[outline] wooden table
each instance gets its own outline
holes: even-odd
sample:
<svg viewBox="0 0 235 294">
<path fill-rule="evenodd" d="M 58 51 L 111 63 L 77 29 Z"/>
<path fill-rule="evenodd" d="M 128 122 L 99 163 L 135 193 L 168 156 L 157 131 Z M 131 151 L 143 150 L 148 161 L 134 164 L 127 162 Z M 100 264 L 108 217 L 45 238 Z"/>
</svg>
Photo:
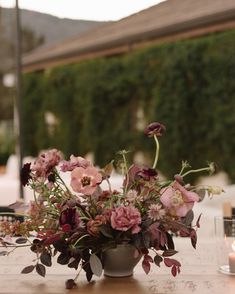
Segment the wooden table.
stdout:
<svg viewBox="0 0 235 294">
<path fill-rule="evenodd" d="M 175 242 L 179 252 L 177 258 L 182 264 L 182 273 L 175 278 L 171 276 L 169 268 L 153 266 L 150 273 L 147 276 L 143 271 L 140 264 L 137 266 L 133 277 L 127 278 L 109 278 L 103 277 L 99 278 L 95 277 L 91 283 L 87 283 L 83 274 L 78 278 L 77 288 L 70 290 L 66 290 L 64 286 L 65 281 L 70 278 L 74 278 L 77 273 L 73 270 L 69 269 L 65 266 L 58 265 L 55 260 L 52 267 L 47 269 L 47 274 L 45 278 L 41 277 L 36 274 L 30 274 L 24 275 L 19 273 L 24 266 L 32 264 L 33 255 L 29 252 L 29 249 L 20 249 L 9 256 L 0 257 L 0 293 L 9 294 L 31 294 L 35 293 L 40 294 L 52 293 L 56 294 L 65 293 L 92 294 L 161 294 L 165 293 L 174 294 L 187 294 L 191 293 L 208 294 L 235 294 L 235 276 L 231 276 L 222 274 L 217 271 L 216 249 L 214 240 L 199 240 L 197 251 L 191 247 L 190 240 L 185 238 L 177 238 Z"/>
</svg>

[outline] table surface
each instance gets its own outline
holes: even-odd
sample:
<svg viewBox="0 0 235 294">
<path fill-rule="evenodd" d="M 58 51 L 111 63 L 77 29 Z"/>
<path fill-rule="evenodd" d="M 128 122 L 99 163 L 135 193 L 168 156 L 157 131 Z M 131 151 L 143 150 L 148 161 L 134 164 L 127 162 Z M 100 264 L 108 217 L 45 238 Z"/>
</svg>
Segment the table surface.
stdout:
<svg viewBox="0 0 235 294">
<path fill-rule="evenodd" d="M 76 274 L 75 270 L 67 268 L 67 266 L 58 265 L 55 260 L 52 267 L 48 268 L 46 277 L 44 278 L 34 273 L 28 274 L 20 274 L 21 270 L 26 266 L 32 264 L 32 260 L 36 257 L 26 248 L 22 248 L 18 249 L 8 256 L 0 256 L 0 293 L 9 294 L 23 294 L 34 293 L 47 294 L 73 293 L 88 294 L 95 293 L 110 294 L 114 293 L 123 294 L 164 294 L 168 293 L 175 294 L 187 294 L 191 293 L 210 294 L 235 294 L 235 276 L 226 275 L 222 274 L 217 271 L 216 246 L 213 239 L 207 240 L 199 240 L 197 250 L 193 249 L 188 238 L 175 238 L 176 249 L 180 252 L 174 257 L 182 263 L 181 274 L 174 278 L 170 273 L 170 269 L 163 266 L 160 268 L 154 265 L 148 275 L 144 273 L 140 263 L 136 268 L 133 277 L 125 278 L 120 278 L 94 277 L 92 282 L 87 283 L 85 276 L 81 274 L 77 282 L 77 287 L 71 290 L 66 290 L 64 284 L 67 279 L 74 278 Z"/>
</svg>

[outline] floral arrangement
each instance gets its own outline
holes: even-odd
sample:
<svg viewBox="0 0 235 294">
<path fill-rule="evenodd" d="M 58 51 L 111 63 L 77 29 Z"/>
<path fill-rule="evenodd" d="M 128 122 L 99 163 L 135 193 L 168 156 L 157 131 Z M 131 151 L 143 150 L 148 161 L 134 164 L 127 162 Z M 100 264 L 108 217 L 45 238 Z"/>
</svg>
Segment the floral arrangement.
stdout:
<svg viewBox="0 0 235 294">
<path fill-rule="evenodd" d="M 114 248 L 119 244 L 132 244 L 135 248 L 135 256 L 141 255 L 143 269 L 148 275 L 152 263 L 159 266 L 163 264 L 171 269 L 172 276 L 176 276 L 180 271 L 181 263 L 175 259 L 171 257 L 177 253 L 173 239 L 174 235 L 189 237 L 194 248 L 196 248 L 197 236 L 197 230 L 200 226 L 199 222 L 200 216 L 193 225 L 194 216 L 192 210 L 194 203 L 199 201 L 201 192 L 206 190 L 209 195 L 222 192 L 217 188 L 192 186 L 184 183 L 186 176 L 192 173 L 205 171 L 214 172 L 214 164 L 210 163 L 207 167 L 195 170 L 191 168 L 187 162 L 183 162 L 181 170 L 176 174 L 172 180 L 161 181 L 156 170 L 159 154 L 159 139 L 165 131 L 165 126 L 155 121 L 146 127 L 145 133 L 148 137 L 152 137 L 156 144 L 156 152 L 153 166 L 141 166 L 134 164 L 128 165 L 126 157 L 126 151 L 119 152 L 122 158 L 123 182 L 121 191 L 112 190 L 110 178 L 114 165 L 110 163 L 102 169 L 97 168 L 84 158 L 72 155 L 68 161 L 63 160 L 60 152 L 54 149 L 41 153 L 34 163 L 28 163 L 23 166 L 21 177 L 23 186 L 28 185 L 34 190 L 35 201 L 30 203 L 29 210 L 23 222 L 16 221 L 12 223 L 6 222 L 1 223 L 1 230 L 8 236 L 21 236 L 13 243 L 6 238 L 1 238 L 2 245 L 8 247 L 17 247 L 26 241 L 30 248 L 37 256 L 35 263 L 24 268 L 21 273 L 28 273 L 34 270 L 40 275 L 45 276 L 47 266 L 52 266 L 52 257 L 57 256 L 57 263 L 76 269 L 80 268 L 76 277 L 66 282 L 66 288 L 73 288 L 81 270 L 85 270 L 88 282 L 92 279 L 93 274 L 101 275 L 103 266 L 103 253 L 110 248 Z M 70 185 L 66 184 L 63 178 L 62 173 L 70 173 Z M 108 190 L 102 190 L 101 185 L 105 180 L 108 184 Z"/>
</svg>

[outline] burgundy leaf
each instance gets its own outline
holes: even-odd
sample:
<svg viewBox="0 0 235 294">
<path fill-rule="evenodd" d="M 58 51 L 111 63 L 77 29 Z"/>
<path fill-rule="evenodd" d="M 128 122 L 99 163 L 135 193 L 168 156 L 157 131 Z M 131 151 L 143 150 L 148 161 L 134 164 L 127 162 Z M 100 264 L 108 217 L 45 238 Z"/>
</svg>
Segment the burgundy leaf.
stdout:
<svg viewBox="0 0 235 294">
<path fill-rule="evenodd" d="M 175 255 L 175 254 L 179 252 L 175 250 L 166 250 L 168 251 L 164 251 L 162 255 L 165 257 L 167 257 Z"/>
<path fill-rule="evenodd" d="M 196 249 L 197 239 L 197 235 L 195 230 L 193 228 L 190 234 L 191 240 L 191 242 L 192 246 Z"/>
<path fill-rule="evenodd" d="M 26 274 L 27 274 L 33 271 L 35 267 L 34 265 L 32 265 L 25 267 L 21 272 L 21 273 Z"/>
<path fill-rule="evenodd" d="M 142 266 L 146 274 L 148 274 L 150 270 L 150 263 L 144 260 L 143 259 Z"/>
<path fill-rule="evenodd" d="M 43 277 L 45 277 L 46 271 L 46 270 L 45 266 L 41 264 L 37 264 L 36 267 L 36 269 L 37 273 Z"/>
<path fill-rule="evenodd" d="M 21 238 L 17 238 L 15 242 L 18 244 L 23 244 L 27 242 L 27 239 L 23 237 L 19 237 Z"/>
<path fill-rule="evenodd" d="M 202 213 L 201 213 L 198 218 L 196 222 L 196 225 L 199 229 L 200 227 L 200 218 L 201 220 Z"/>
<path fill-rule="evenodd" d="M 177 274 L 177 268 L 174 264 L 174 266 L 172 266 L 171 271 L 172 275 L 175 277 Z"/>
<path fill-rule="evenodd" d="M 171 267 L 173 264 L 172 259 L 168 258 L 164 258 L 164 263 L 167 267 Z"/>
</svg>

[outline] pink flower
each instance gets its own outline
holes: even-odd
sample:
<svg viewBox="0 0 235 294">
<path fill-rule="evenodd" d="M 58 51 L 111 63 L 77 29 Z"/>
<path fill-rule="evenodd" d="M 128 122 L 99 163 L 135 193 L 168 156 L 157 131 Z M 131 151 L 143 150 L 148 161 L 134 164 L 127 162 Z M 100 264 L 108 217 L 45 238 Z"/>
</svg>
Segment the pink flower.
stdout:
<svg viewBox="0 0 235 294">
<path fill-rule="evenodd" d="M 162 219 L 165 215 L 165 213 L 166 213 L 164 209 L 162 209 L 162 205 L 160 204 L 151 204 L 149 207 L 149 209 L 147 213 L 148 213 L 148 217 L 152 220 L 154 221 Z"/>
<path fill-rule="evenodd" d="M 111 213 L 111 224 L 112 228 L 117 230 L 124 231 L 131 229 L 131 232 L 134 234 L 138 233 L 141 229 L 138 225 L 141 223 L 141 217 L 140 213 L 137 208 L 134 207 L 130 205 L 131 206 L 120 206 L 114 209 Z"/>
<path fill-rule="evenodd" d="M 176 181 L 175 181 L 172 186 L 169 187 L 161 191 L 162 195 L 161 195 L 160 199 L 163 205 L 167 208 L 168 208 L 171 214 L 176 216 L 183 217 L 187 214 L 187 212 L 193 208 L 194 202 L 200 201 L 199 200 L 199 196 L 194 192 L 189 191 L 187 190 Z"/>
<path fill-rule="evenodd" d="M 72 171 L 71 176 L 71 186 L 74 191 L 80 193 L 87 195 L 91 195 L 96 189 L 97 185 L 101 183 L 102 179 L 102 176 L 95 167 L 90 166 L 86 168 L 81 167 L 77 167 Z"/>
<path fill-rule="evenodd" d="M 100 228 L 99 227 L 104 224 L 106 223 L 106 217 L 103 215 L 97 215 L 94 220 L 92 219 L 87 222 L 87 230 L 90 235 L 94 236 L 98 236 L 100 232 Z"/>
<path fill-rule="evenodd" d="M 51 150 L 44 152 L 40 153 L 38 157 L 33 164 L 31 170 L 34 171 L 35 171 L 37 177 L 41 177 L 46 178 L 58 164 L 61 161 L 62 157 L 60 151 L 59 151 L 56 149 L 51 149 Z"/>
<path fill-rule="evenodd" d="M 69 161 L 63 161 L 61 168 L 61 171 L 65 172 L 67 171 L 71 171 L 73 170 L 77 167 L 81 167 L 86 168 L 90 166 L 92 166 L 90 162 L 82 157 L 76 157 L 73 155 L 71 155 Z"/>
</svg>

